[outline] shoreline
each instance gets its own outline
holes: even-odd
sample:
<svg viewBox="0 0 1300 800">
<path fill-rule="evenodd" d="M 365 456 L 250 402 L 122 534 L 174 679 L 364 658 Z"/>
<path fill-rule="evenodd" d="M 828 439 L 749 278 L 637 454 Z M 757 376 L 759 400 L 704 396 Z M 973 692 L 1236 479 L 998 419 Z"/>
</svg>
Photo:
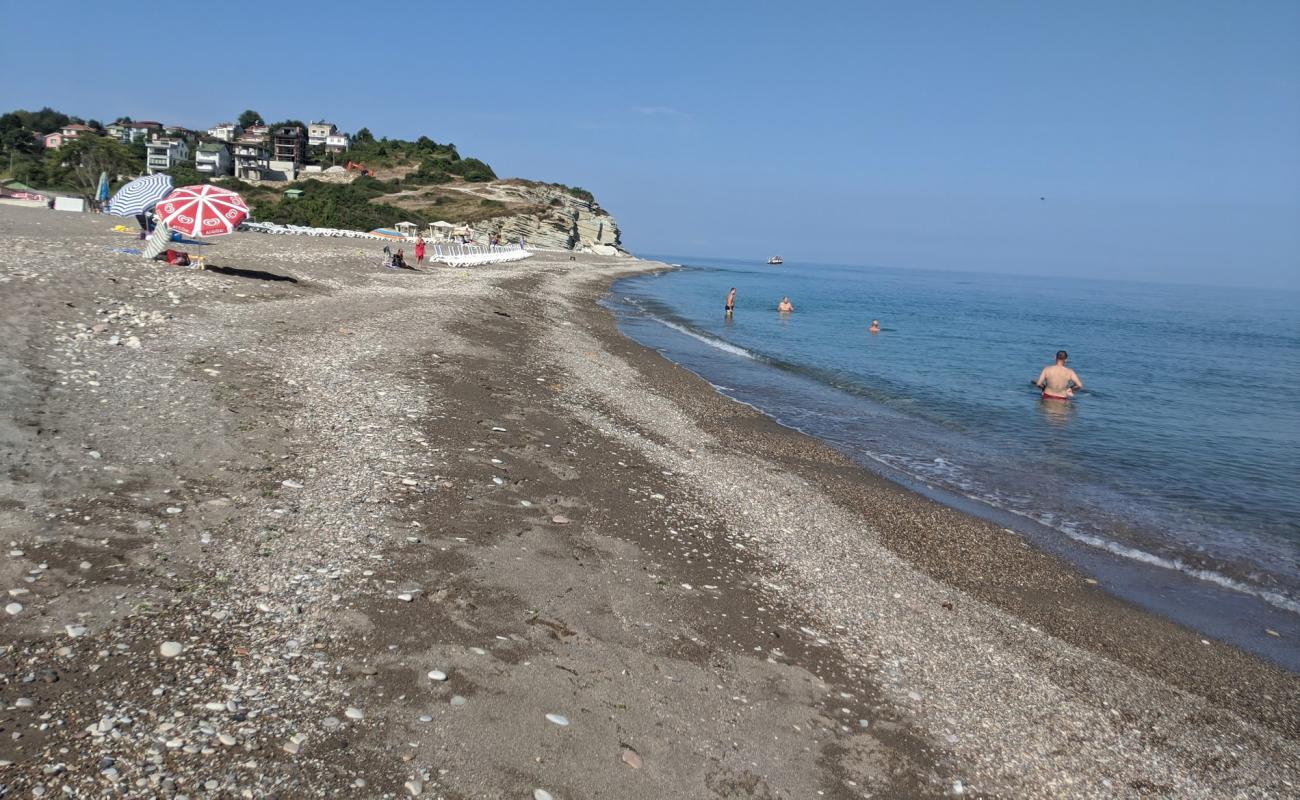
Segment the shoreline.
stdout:
<svg viewBox="0 0 1300 800">
<path fill-rule="evenodd" d="M 1021 484 L 982 485 L 982 492 L 932 480 L 891 462 L 915 458 L 925 465 L 936 455 L 952 456 L 937 448 L 918 447 L 917 437 L 896 437 L 897 449 L 878 441 L 873 448 L 887 451 L 882 458 L 846 437 L 846 424 L 803 413 L 800 398 L 812 398 L 820 412 L 844 420 L 859 412 L 890 417 L 900 412 L 882 397 L 846 388 L 761 352 L 750 352 L 744 338 L 733 340 L 701 319 L 690 320 L 670 306 L 669 297 L 699 283 L 684 275 L 675 282 L 639 281 L 635 277 L 615 282 L 608 304 L 625 334 L 694 373 L 730 399 L 758 409 L 782 425 L 827 443 L 872 473 L 923 496 L 1013 531 L 1047 552 L 1060 557 L 1117 595 L 1155 614 L 1251 652 L 1293 673 L 1300 672 L 1300 651 L 1292 645 L 1300 631 L 1294 602 L 1263 577 L 1252 574 L 1252 565 L 1231 555 L 1188 545 L 1181 551 L 1173 549 L 1157 530 L 1130 525 L 1120 533 L 1094 525 L 1074 526 L 1068 510 L 1031 501 L 1004 504 L 998 494 L 1035 496 Z M 910 424 L 905 416 L 895 420 L 900 429 Z M 879 436 L 879 423 L 871 430 Z M 970 471 L 970 463 L 957 468 Z"/>
<path fill-rule="evenodd" d="M 866 468 L 829 443 L 781 423 L 753 405 L 725 396 L 703 377 L 619 332 L 613 311 L 601 308 L 609 321 L 591 320 L 602 342 L 614 350 L 620 340 L 644 351 L 631 359 L 652 385 L 679 382 L 698 384 L 682 391 L 707 393 L 717 404 L 695 397 L 691 403 L 712 408 L 698 412 L 704 430 L 722 434 L 733 448 L 781 467 L 826 491 L 837 504 L 862 516 L 890 551 L 936 579 L 975 596 L 1077 647 L 1094 651 L 1218 701 L 1248 709 L 1256 719 L 1281 726 L 1290 736 L 1300 735 L 1299 709 L 1274 706 L 1273 699 L 1285 695 L 1288 684 L 1300 688 L 1300 676 L 1232 644 L 1203 639 L 1203 634 L 1106 590 L 1062 557 L 991 520 L 962 509 Z M 1227 686 L 1221 676 L 1250 674 L 1252 665 L 1261 666 L 1262 683 Z M 708 421 L 727 417 L 730 430 Z M 608 292 L 608 288 L 589 297 L 593 305 Z M 958 532 L 963 538 L 956 542 L 946 532 Z"/>
<path fill-rule="evenodd" d="M 929 797 L 954 793 L 994 797 L 1285 796 L 1299 778 L 1295 676 L 1118 601 L 1019 539 L 876 477 L 835 451 L 717 393 L 703 380 L 621 335 L 599 300 L 614 279 L 652 265 L 610 257 L 537 257 L 514 265 L 402 275 L 375 269 L 372 253 L 341 241 L 236 235 L 215 242 L 208 262 L 253 268 L 298 282 L 168 268 L 101 253 L 116 243 L 103 218 L 0 208 L 0 302 L 8 345 L 0 354 L 0 398 L 14 412 L 0 423 L 0 520 L 12 531 L 0 576 L 23 606 L 0 632 L 4 671 L 0 753 L 5 788 L 91 795 L 114 783 L 125 796 L 172 795 L 518 797 L 543 788 L 555 797 Z"/>
</svg>

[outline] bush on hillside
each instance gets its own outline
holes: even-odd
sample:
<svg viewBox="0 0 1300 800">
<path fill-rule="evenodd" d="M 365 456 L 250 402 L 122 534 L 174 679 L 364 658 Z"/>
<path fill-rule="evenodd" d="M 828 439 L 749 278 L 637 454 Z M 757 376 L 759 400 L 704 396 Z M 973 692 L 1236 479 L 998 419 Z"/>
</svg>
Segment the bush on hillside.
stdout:
<svg viewBox="0 0 1300 800">
<path fill-rule="evenodd" d="M 365 230 L 391 226 L 397 221 L 405 219 L 422 226 L 427 222 L 422 215 L 387 204 L 371 202 L 374 198 L 386 193 L 363 181 L 371 181 L 375 184 L 384 185 L 382 181 L 362 178 L 351 184 L 327 184 L 313 179 L 298 185 L 304 194 L 299 198 L 257 203 L 253 210 L 254 219 L 286 224 Z"/>
</svg>

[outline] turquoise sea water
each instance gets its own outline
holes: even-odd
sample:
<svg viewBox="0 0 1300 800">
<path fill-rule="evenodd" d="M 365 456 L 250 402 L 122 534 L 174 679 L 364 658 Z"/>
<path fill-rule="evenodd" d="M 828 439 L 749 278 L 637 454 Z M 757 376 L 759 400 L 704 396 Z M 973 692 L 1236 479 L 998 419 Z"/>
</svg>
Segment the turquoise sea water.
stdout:
<svg viewBox="0 0 1300 800">
<path fill-rule="evenodd" d="M 609 302 L 626 334 L 700 374 L 724 393 L 762 409 L 780 422 L 830 442 L 875 471 L 962 508 L 1014 527 L 1040 546 L 1066 556 L 1122 596 L 1297 669 L 1300 663 L 1300 439 L 1300 293 L 796 263 L 777 267 L 751 262 L 664 257 L 683 268 L 623 280 L 612 287 Z M 1062 347 L 1091 392 L 1068 404 L 1043 402 L 1028 384 Z M 724 319 L 725 292 L 738 289 L 736 316 Z M 774 309 L 787 294 L 797 310 L 784 318 Z M 885 330 L 874 337 L 866 328 L 877 318 Z"/>
</svg>

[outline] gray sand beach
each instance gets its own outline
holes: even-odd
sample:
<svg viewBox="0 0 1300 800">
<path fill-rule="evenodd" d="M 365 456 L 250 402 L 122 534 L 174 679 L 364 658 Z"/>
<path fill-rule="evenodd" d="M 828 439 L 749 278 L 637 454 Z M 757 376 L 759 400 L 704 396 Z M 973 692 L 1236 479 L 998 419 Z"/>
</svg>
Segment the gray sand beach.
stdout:
<svg viewBox="0 0 1300 800">
<path fill-rule="evenodd" d="M 1130 606 L 1013 534 L 877 479 L 834 451 L 715 393 L 706 382 L 622 337 L 597 301 L 617 277 L 662 266 L 629 258 L 543 253 L 517 264 L 411 273 L 379 268 L 379 245 L 350 240 L 235 234 L 199 248 L 213 270 L 172 268 L 107 251 L 137 243 L 110 230 L 116 218 L 0 206 L 0 580 L 8 606 L 0 633 L 0 796 L 545 798 L 1294 797 L 1300 790 L 1300 683 L 1294 675 Z"/>
</svg>

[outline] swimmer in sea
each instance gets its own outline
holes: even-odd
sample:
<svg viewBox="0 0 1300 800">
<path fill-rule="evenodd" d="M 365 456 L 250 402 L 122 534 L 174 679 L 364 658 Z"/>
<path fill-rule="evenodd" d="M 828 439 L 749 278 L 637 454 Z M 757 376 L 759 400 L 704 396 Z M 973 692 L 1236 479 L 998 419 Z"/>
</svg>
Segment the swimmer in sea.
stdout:
<svg viewBox="0 0 1300 800">
<path fill-rule="evenodd" d="M 728 317 L 732 316 L 734 309 L 736 298 L 736 288 L 732 287 L 727 295 L 725 307 L 725 313 Z"/>
<path fill-rule="evenodd" d="M 795 309 L 788 297 L 783 297 L 778 306 L 778 312 L 785 313 L 791 312 Z"/>
<path fill-rule="evenodd" d="M 872 334 L 878 334 L 881 330 L 879 320 L 873 320 L 868 330 Z"/>
<path fill-rule="evenodd" d="M 1068 358 L 1068 352 L 1061 350 L 1056 353 L 1055 363 L 1044 368 L 1034 383 L 1035 386 L 1042 390 L 1042 398 L 1048 400 L 1068 400 L 1072 398 L 1076 389 L 1080 390 L 1084 388 L 1082 383 L 1077 374 L 1066 365 Z"/>
</svg>

